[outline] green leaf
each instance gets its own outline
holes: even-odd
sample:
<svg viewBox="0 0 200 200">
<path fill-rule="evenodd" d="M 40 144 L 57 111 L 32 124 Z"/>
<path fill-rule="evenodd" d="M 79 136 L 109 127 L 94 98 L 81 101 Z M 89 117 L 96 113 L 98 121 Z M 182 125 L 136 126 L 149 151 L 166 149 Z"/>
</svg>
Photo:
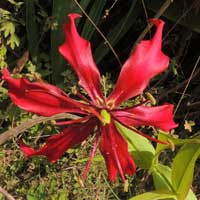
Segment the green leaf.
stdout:
<svg viewBox="0 0 200 200">
<path fill-rule="evenodd" d="M 151 170 L 153 178 L 155 188 L 157 189 L 155 190 L 161 190 L 166 189 L 172 192 L 174 191 L 172 184 L 171 177 L 171 168 L 169 168 L 169 167 L 159 163 L 156 163 L 158 164 L 152 166 Z"/>
<path fill-rule="evenodd" d="M 46 198 L 46 194 L 45 187 L 44 185 L 40 185 L 38 186 L 34 189 L 33 187 L 29 189 L 27 194 L 26 195 L 27 200 L 45 200 Z"/>
<path fill-rule="evenodd" d="M 106 3 L 106 0 L 104 0 L 98 1 L 100 0 L 95 0 L 89 13 L 90 18 L 92 19 L 95 24 L 98 24 L 100 18 L 102 14 L 103 9 Z M 83 30 L 81 35 L 86 39 L 90 40 L 95 30 L 94 26 L 91 24 L 89 20 L 86 20 L 85 24 L 84 25 Z"/>
<path fill-rule="evenodd" d="M 177 193 L 179 198 L 182 199 L 184 199 L 187 195 L 191 186 L 192 182 L 195 164 L 196 161 L 200 154 L 200 144 L 186 144 L 181 147 L 181 148 L 174 159 L 172 166 L 172 184 Z"/>
<path fill-rule="evenodd" d="M 159 164 L 154 165 L 151 171 L 152 171 L 152 174 L 155 188 L 157 189 L 155 190 L 166 190 L 171 192 L 176 193 L 173 187 L 171 178 L 172 170 L 172 169 L 167 166 L 166 166 L 162 164 L 158 163 Z M 191 189 L 190 189 L 188 194 L 185 200 L 197 200 L 196 196 L 195 195 Z"/>
<path fill-rule="evenodd" d="M 58 48 L 64 41 L 63 25 L 67 20 L 67 15 L 72 11 L 72 7 L 76 6 L 75 5 L 73 1 L 53 0 L 52 15 L 54 21 L 53 24 L 51 32 L 51 57 L 52 69 L 53 73 L 52 74 L 53 82 L 57 84 L 60 82 L 62 82 L 61 73 L 62 72 L 64 71 L 64 66 L 66 66 L 66 63 L 62 56 L 59 54 L 58 49 Z"/>
<path fill-rule="evenodd" d="M 166 199 L 171 200 L 177 200 L 176 195 L 172 193 L 168 192 L 170 191 L 161 190 L 157 190 L 155 191 L 149 192 L 133 197 L 128 200 L 159 200 L 163 199 L 168 200 Z"/>
<path fill-rule="evenodd" d="M 15 6 L 18 7 L 19 7 L 25 2 L 17 2 L 13 0 L 6 0 Z"/>
<path fill-rule="evenodd" d="M 11 48 L 12 49 L 13 49 L 17 46 L 18 47 L 20 43 L 20 41 L 17 35 L 15 34 L 16 33 L 12 34 L 9 38 L 7 42 L 7 46 L 8 44 Z"/>
<path fill-rule="evenodd" d="M 35 6 L 35 1 L 31 0 L 27 0 L 25 1 L 26 5 L 26 26 L 27 36 L 28 44 L 28 48 L 32 57 L 32 58 L 36 59 L 37 53 L 38 55 L 39 39 L 39 31 L 37 22 Z"/>
<path fill-rule="evenodd" d="M 127 139 L 128 143 L 129 151 L 132 155 L 138 167 L 145 168 L 143 169 L 148 169 L 151 167 L 153 156 L 154 158 L 155 150 L 152 144 L 145 138 L 139 135 L 135 132 L 127 128 L 116 122 L 115 123 L 116 125 L 121 134 Z"/>
<path fill-rule="evenodd" d="M 197 198 L 192 190 L 190 189 L 188 194 L 186 198 L 184 199 L 187 200 L 197 200 Z"/>
<path fill-rule="evenodd" d="M 4 36 L 5 38 L 9 36 L 9 35 L 14 33 L 15 31 L 15 27 L 14 23 L 10 22 L 5 22 L 1 24 L 1 26 L 0 31 L 4 32 Z"/>
<path fill-rule="evenodd" d="M 8 19 L 11 15 L 11 13 L 7 10 L 0 8 L 0 16 L 3 18 L 1 19 L 6 18 Z"/>
<path fill-rule="evenodd" d="M 102 155 L 100 154 L 98 154 L 94 156 L 93 161 L 94 162 L 100 162 L 104 161 L 104 159 Z M 75 160 L 74 163 L 81 163 L 86 162 L 90 159 L 88 157 L 87 158 L 79 159 Z"/>
</svg>

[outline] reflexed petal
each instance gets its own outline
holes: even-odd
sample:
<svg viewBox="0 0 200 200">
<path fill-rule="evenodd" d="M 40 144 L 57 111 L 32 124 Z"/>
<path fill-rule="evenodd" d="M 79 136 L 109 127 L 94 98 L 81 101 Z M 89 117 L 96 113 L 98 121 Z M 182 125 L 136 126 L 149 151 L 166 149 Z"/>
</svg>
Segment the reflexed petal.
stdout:
<svg viewBox="0 0 200 200">
<path fill-rule="evenodd" d="M 95 127 L 96 123 L 96 119 L 92 119 L 90 120 L 84 124 L 80 124 L 73 126 L 71 126 L 65 129 L 60 133 L 52 136 L 48 138 L 45 145 L 37 150 L 35 150 L 32 148 L 23 143 L 20 146 L 22 150 L 26 156 L 27 157 L 38 155 L 43 155 L 47 157 L 49 161 L 53 163 L 54 162 L 58 160 L 63 154 L 66 150 L 72 147 L 77 144 L 81 143 L 84 140 L 93 132 L 93 128 Z"/>
<path fill-rule="evenodd" d="M 91 49 L 90 42 L 81 37 L 80 36 L 77 31 L 74 20 L 79 17 L 81 17 L 77 14 L 72 14 L 68 15 L 69 18 L 69 22 L 67 22 L 64 26 L 65 36 L 65 40 L 64 44 L 59 47 L 59 51 L 64 57 L 71 65 L 76 72 L 80 81 L 80 85 L 82 85 L 87 92 L 91 99 L 96 102 L 97 100 L 102 98 L 100 87 L 100 75 L 98 70 L 93 60 Z"/>
<path fill-rule="evenodd" d="M 115 181 L 117 174 L 119 173 L 123 181 L 125 181 L 125 179 L 124 175 L 127 174 L 131 175 L 135 174 L 136 166 L 131 156 L 128 151 L 128 146 L 126 142 L 120 134 L 113 123 L 109 123 L 111 124 L 108 124 L 102 128 L 102 132 L 100 144 L 100 150 L 106 162 L 108 173 L 109 178 L 111 182 Z"/>
<path fill-rule="evenodd" d="M 143 125 L 147 125 L 154 126 L 163 130 L 164 131 L 168 131 L 173 128 L 177 127 L 177 125 L 173 120 L 173 105 L 169 104 L 165 104 L 161 106 L 150 107 L 146 106 L 139 106 L 128 109 L 124 111 L 113 111 L 112 114 L 115 117 L 120 121 L 125 124 L 129 126 L 133 126 L 135 127 Z"/>
<path fill-rule="evenodd" d="M 108 104 L 114 104 L 114 107 L 118 105 L 122 102 L 143 92 L 143 91 L 147 86 L 151 78 L 164 71 L 167 67 L 169 63 L 169 58 L 161 51 L 162 37 L 162 33 L 164 22 L 160 20 L 153 19 L 152 22 L 156 25 L 157 29 L 154 37 L 150 40 L 145 40 L 140 42 L 133 53 L 125 63 L 122 69 L 115 87 L 108 99 Z"/>
<path fill-rule="evenodd" d="M 9 90 L 9 95 L 13 102 L 14 103 L 21 108 L 27 111 L 35 113 L 44 116 L 49 116 L 60 113 L 67 112 L 83 113 L 84 112 L 80 109 L 82 105 L 82 104 L 72 99 L 65 95 L 63 91 L 56 87 L 52 85 L 44 83 L 45 82 L 36 82 L 32 83 L 26 79 L 25 78 L 21 78 L 15 79 L 11 77 L 9 72 L 5 67 L 2 71 L 3 77 L 2 75 L 2 79 L 6 80 L 8 82 Z"/>
</svg>

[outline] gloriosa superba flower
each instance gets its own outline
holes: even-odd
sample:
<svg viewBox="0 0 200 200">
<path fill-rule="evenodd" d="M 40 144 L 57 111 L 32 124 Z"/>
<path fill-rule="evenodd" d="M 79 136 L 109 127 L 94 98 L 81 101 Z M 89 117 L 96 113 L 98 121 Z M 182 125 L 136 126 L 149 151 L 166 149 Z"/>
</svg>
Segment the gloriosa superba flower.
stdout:
<svg viewBox="0 0 200 200">
<path fill-rule="evenodd" d="M 83 141 L 91 134 L 95 134 L 95 139 L 93 149 L 91 150 L 88 163 L 84 172 L 85 177 L 99 144 L 100 151 L 105 160 L 110 181 L 114 181 L 118 173 L 124 182 L 126 174 L 133 175 L 136 169 L 135 163 L 128 151 L 128 145 L 125 139 L 116 126 L 116 122 L 121 124 L 130 129 L 143 125 L 152 126 L 167 131 L 177 126 L 173 119 L 173 105 L 167 104 L 151 107 L 146 105 L 145 102 L 131 107 L 121 107 L 121 103 L 142 93 L 147 86 L 151 78 L 162 72 L 168 67 L 169 59 L 162 51 L 162 33 L 164 22 L 158 19 L 152 19 L 151 21 L 156 27 L 156 31 L 152 39 L 141 41 L 124 64 L 121 70 L 118 80 L 114 89 L 107 98 L 103 96 L 100 83 L 100 74 L 93 60 L 91 49 L 90 42 L 82 38 L 78 33 L 75 24 L 75 19 L 80 15 L 73 13 L 68 15 L 69 21 L 64 24 L 65 42 L 59 47 L 59 51 L 66 60 L 68 61 L 75 71 L 79 79 L 79 83 L 86 91 L 90 99 L 79 93 L 77 93 L 81 101 L 72 99 L 57 87 L 40 81 L 32 82 L 24 78 L 13 79 L 6 68 L 3 69 L 3 79 L 8 82 L 9 90 L 9 95 L 13 102 L 19 107 L 27 111 L 43 116 L 51 116 L 63 112 L 80 114 L 81 118 L 59 123 L 67 126 L 62 132 L 49 137 L 44 145 L 40 148 L 36 150 L 23 143 L 21 145 L 21 149 L 27 157 L 38 155 L 43 155 L 47 157 L 49 161 L 53 163 L 61 157 L 66 150 Z M 151 140 L 163 143 L 157 140 L 134 129 L 135 132 Z"/>
</svg>

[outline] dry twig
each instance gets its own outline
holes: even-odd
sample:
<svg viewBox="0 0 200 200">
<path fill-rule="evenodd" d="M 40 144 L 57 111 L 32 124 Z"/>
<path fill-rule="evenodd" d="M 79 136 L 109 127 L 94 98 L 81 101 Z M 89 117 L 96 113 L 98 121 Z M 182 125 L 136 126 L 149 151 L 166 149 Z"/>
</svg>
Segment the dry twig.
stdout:
<svg viewBox="0 0 200 200">
<path fill-rule="evenodd" d="M 197 59 L 197 60 L 194 66 L 190 76 L 188 80 L 184 90 L 180 98 L 178 103 L 174 112 L 174 115 L 176 113 L 183 99 L 187 89 L 194 75 L 196 69 L 200 61 L 200 55 Z"/>
<path fill-rule="evenodd" d="M 166 0 L 162 6 L 160 8 L 153 18 L 159 18 L 166 10 L 170 5 L 172 2 L 173 4 L 173 0 Z M 142 40 L 152 27 L 154 25 L 150 24 L 149 24 L 139 36 L 133 46 L 131 52 L 132 53 L 135 48 L 140 41 Z"/>
<path fill-rule="evenodd" d="M 72 114 L 66 113 L 62 113 L 49 117 L 40 117 L 42 116 L 32 119 L 30 119 L 18 126 L 14 128 L 8 130 L 1 134 L 0 135 L 0 145 L 4 144 L 6 141 L 13 137 L 15 137 L 19 135 L 19 134 L 23 132 L 27 129 L 39 123 L 53 120 L 64 119 L 75 119 L 80 118 L 77 116 Z"/>
<path fill-rule="evenodd" d="M 0 193 L 1 193 L 9 200 L 15 200 L 15 198 L 11 195 L 4 189 L 0 186 Z"/>
</svg>

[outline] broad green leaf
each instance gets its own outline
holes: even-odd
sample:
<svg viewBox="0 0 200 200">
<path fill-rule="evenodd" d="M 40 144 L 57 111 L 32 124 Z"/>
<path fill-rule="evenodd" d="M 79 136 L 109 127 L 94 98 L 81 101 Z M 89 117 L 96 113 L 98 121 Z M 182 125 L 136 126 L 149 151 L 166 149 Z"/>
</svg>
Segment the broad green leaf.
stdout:
<svg viewBox="0 0 200 200">
<path fill-rule="evenodd" d="M 200 144 L 186 144 L 181 147 L 181 148 L 174 159 L 172 166 L 172 184 L 177 193 L 179 198 L 182 199 L 184 199 L 187 195 L 191 186 L 193 177 L 195 163 L 200 154 Z"/>
<path fill-rule="evenodd" d="M 128 143 L 129 151 L 132 155 L 138 167 L 145 168 L 143 169 L 148 169 L 151 167 L 153 156 L 154 158 L 155 150 L 152 144 L 145 138 L 139 135 L 135 132 L 127 128 L 116 122 L 115 123 L 116 125 L 121 134 L 127 139 Z"/>
<path fill-rule="evenodd" d="M 89 16 L 97 26 L 99 20 L 102 15 L 102 12 L 104 7 L 106 3 L 106 0 L 100 0 L 102 1 L 96 0 L 95 0 L 91 8 L 89 14 Z M 89 20 L 86 20 L 86 21 L 83 28 L 82 34 L 81 34 L 85 39 L 90 40 L 95 30 L 94 26 L 91 24 Z"/>
<path fill-rule="evenodd" d="M 163 200 L 161 199 L 166 200 L 177 200 L 176 195 L 168 191 L 164 190 L 158 190 L 150 192 L 149 192 L 133 197 L 128 200 Z"/>
<path fill-rule="evenodd" d="M 39 37 L 40 39 L 39 32 L 36 15 L 35 5 L 35 1 L 31 0 L 27 0 L 25 1 L 26 9 L 26 28 L 28 44 L 28 48 L 33 59 L 37 59 L 39 43 Z"/>
<path fill-rule="evenodd" d="M 184 199 L 187 200 L 197 200 L 197 198 L 192 190 L 190 189 L 188 194 L 186 198 Z"/>
<path fill-rule="evenodd" d="M 167 166 L 166 166 L 162 164 L 158 163 L 159 164 L 154 165 L 152 169 L 152 174 L 155 188 L 157 189 L 155 190 L 165 190 L 170 191 L 174 193 L 176 193 L 175 192 L 172 185 L 171 175 L 172 169 Z M 188 194 L 185 200 L 197 200 L 196 196 L 195 195 L 191 189 L 190 189 Z"/>
<path fill-rule="evenodd" d="M 61 73 L 64 71 L 64 67 L 66 66 L 66 63 L 62 56 L 60 55 L 58 51 L 58 47 L 64 42 L 64 38 L 63 25 L 68 19 L 67 20 L 67 15 L 72 11 L 75 6 L 75 5 L 74 1 L 73 1 L 53 0 L 52 15 L 54 22 L 53 20 L 53 24 L 51 32 L 51 54 L 52 74 L 52 78 L 54 83 L 57 84 L 62 81 Z"/>
<path fill-rule="evenodd" d="M 66 62 L 63 58 L 59 53 L 58 51 L 58 47 L 64 42 L 63 24 L 68 20 L 67 17 L 68 14 L 74 12 L 82 14 L 81 13 L 81 12 L 77 6 L 76 6 L 75 2 L 71 0 L 69 1 L 57 0 L 53 0 L 52 16 L 53 16 L 54 24 L 51 31 L 51 56 L 52 72 L 53 70 L 52 76 L 53 82 L 57 84 L 62 82 L 62 78 L 61 73 L 66 70 Z M 83 8 L 83 9 L 88 6 L 89 2 L 88 0 L 82 0 L 80 3 Z M 80 22 L 76 19 L 76 23 Z"/>
<path fill-rule="evenodd" d="M 154 165 L 153 165 L 151 169 L 152 174 L 155 188 L 157 189 L 155 190 L 161 190 L 165 189 L 166 191 L 166 189 L 172 192 L 174 191 L 173 188 L 171 178 L 171 168 L 168 167 L 168 166 L 158 163 Z"/>
</svg>

